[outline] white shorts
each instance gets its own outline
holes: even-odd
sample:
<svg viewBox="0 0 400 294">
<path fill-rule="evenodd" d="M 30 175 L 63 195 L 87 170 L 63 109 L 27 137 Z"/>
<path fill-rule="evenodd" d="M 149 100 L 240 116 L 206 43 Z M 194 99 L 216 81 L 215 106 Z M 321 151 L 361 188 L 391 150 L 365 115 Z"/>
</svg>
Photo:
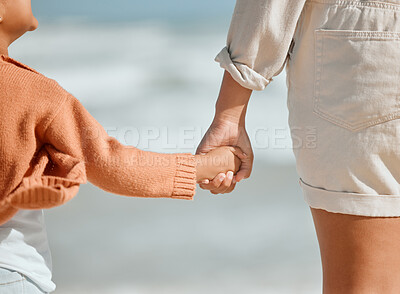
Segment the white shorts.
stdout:
<svg viewBox="0 0 400 294">
<path fill-rule="evenodd" d="M 286 66 L 288 93 L 289 122 L 300 185 L 306 202 L 312 207 L 319 208 L 332 212 L 368 216 L 400 216 L 400 2 L 387 1 L 308 0 L 299 19 L 294 37 L 294 45 Z"/>
</svg>

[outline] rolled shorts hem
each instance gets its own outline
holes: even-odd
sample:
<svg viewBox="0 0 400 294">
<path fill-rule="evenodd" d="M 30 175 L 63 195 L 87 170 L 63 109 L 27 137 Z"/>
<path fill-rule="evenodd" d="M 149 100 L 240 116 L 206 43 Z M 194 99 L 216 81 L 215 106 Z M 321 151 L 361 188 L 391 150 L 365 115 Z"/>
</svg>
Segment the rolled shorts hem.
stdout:
<svg viewBox="0 0 400 294">
<path fill-rule="evenodd" d="M 328 190 L 310 185 L 306 183 L 299 177 L 299 184 L 303 191 L 303 196 L 305 201 L 310 207 L 325 210 L 329 212 L 355 215 L 377 217 L 400 217 L 400 195 L 367 194 L 337 191 Z"/>
</svg>

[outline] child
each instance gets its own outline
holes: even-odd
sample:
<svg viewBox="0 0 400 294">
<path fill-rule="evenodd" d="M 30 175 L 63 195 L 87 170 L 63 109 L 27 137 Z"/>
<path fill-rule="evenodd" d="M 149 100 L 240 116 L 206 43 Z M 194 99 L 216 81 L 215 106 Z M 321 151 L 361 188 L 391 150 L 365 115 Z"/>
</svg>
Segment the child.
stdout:
<svg viewBox="0 0 400 294">
<path fill-rule="evenodd" d="M 43 219 L 43 209 L 61 205 L 73 198 L 78 191 L 80 184 L 90 182 L 106 191 L 121 195 L 143 197 L 164 197 L 182 199 L 192 199 L 195 193 L 196 183 L 206 179 L 211 180 L 220 172 L 237 171 L 240 164 L 240 158 L 246 158 L 239 148 L 231 146 L 218 148 L 204 155 L 194 155 L 189 153 L 167 154 L 143 151 L 131 146 L 124 146 L 118 140 L 109 136 L 100 124 L 96 121 L 76 98 L 59 86 L 57 82 L 44 76 L 33 69 L 13 59 L 8 56 L 8 46 L 26 32 L 36 30 L 38 23 L 32 13 L 30 0 L 0 0 L 0 115 L 2 119 L 0 125 L 0 241 L 5 241 L 0 243 L 0 286 L 8 285 L 10 291 L 22 286 L 37 292 L 42 291 L 49 292 L 54 291 L 55 287 L 51 280 L 51 261 Z"/>
</svg>

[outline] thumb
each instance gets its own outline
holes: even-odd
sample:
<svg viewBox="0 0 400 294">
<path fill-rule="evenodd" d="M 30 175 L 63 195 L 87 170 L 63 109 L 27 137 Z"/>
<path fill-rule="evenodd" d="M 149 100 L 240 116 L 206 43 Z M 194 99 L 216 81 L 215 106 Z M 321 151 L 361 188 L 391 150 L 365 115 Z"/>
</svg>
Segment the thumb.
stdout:
<svg viewBox="0 0 400 294">
<path fill-rule="evenodd" d="M 213 149 L 211 146 L 203 144 L 201 144 L 197 147 L 195 155 L 196 154 L 205 155 L 207 153 L 216 148 L 214 147 Z"/>
<path fill-rule="evenodd" d="M 245 179 L 249 177 L 251 173 L 252 169 L 252 163 L 250 159 L 243 159 L 240 168 L 240 170 L 236 173 L 235 178 L 237 182 L 239 182 L 243 179 Z"/>
</svg>

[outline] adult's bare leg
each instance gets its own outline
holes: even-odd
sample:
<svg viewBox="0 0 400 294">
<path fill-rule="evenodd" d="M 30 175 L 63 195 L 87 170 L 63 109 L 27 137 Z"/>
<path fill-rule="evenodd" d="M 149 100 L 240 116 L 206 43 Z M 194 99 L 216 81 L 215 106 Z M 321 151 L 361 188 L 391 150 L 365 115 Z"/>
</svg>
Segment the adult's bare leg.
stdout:
<svg viewBox="0 0 400 294">
<path fill-rule="evenodd" d="M 400 294 L 400 217 L 371 217 L 334 213 L 310 207 L 320 248 L 323 274 L 323 294 Z"/>
</svg>

